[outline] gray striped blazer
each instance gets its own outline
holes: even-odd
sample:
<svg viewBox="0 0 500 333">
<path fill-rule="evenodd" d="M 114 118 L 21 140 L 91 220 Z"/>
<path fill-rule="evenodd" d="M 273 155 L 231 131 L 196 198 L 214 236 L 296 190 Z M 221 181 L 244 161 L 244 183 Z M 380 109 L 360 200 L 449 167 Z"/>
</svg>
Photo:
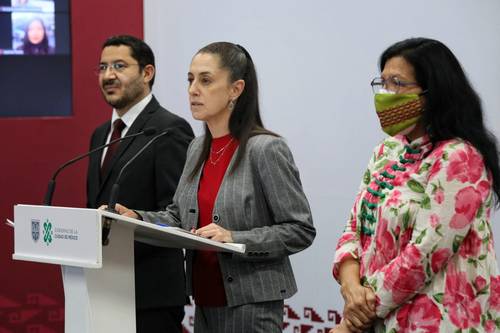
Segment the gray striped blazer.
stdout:
<svg viewBox="0 0 500 333">
<path fill-rule="evenodd" d="M 303 250 L 311 245 L 316 233 L 313 223 L 309 205 L 302 188 L 298 171 L 294 163 L 290 150 L 282 138 L 270 135 L 256 135 L 249 139 L 244 157 L 237 169 L 231 172 L 237 153 L 235 152 L 224 177 L 215 202 L 212 218 L 213 222 L 230 231 L 234 242 L 246 244 L 246 253 L 241 255 L 222 253 L 218 254 L 228 306 L 285 299 L 296 293 L 297 287 L 289 258 L 288 256 Z M 154 223 L 166 223 L 186 229 L 196 228 L 198 224 L 198 211 L 197 194 L 202 168 L 191 181 L 189 177 L 202 150 L 203 137 L 197 137 L 191 144 L 187 153 L 187 160 L 172 203 L 165 211 L 155 212 L 138 212 L 144 220 Z M 193 252 L 188 250 L 186 254 L 187 287 L 191 296 Z"/>
</svg>

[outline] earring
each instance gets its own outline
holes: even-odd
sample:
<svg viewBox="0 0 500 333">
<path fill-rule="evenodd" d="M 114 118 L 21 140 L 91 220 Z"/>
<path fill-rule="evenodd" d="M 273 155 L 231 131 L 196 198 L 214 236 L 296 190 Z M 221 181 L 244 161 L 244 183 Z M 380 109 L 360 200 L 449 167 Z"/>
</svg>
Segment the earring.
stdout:
<svg viewBox="0 0 500 333">
<path fill-rule="evenodd" d="M 235 105 L 235 101 L 233 100 L 231 100 L 228 105 L 229 110 L 232 111 L 234 109 Z"/>
</svg>

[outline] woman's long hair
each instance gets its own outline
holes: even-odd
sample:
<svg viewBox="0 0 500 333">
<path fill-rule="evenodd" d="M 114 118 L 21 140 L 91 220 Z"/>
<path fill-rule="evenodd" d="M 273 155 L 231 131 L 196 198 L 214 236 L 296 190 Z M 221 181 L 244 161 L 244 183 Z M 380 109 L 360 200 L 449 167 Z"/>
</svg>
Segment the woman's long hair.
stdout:
<svg viewBox="0 0 500 333">
<path fill-rule="evenodd" d="M 470 143 L 482 154 L 486 167 L 492 174 L 492 185 L 495 196 L 495 205 L 499 208 L 500 188 L 500 177 L 499 158 L 496 139 L 492 133 L 485 128 L 481 103 L 479 97 L 472 87 L 458 60 L 447 46 L 436 40 L 424 38 L 411 38 L 396 43 L 383 52 L 380 58 L 380 70 L 382 71 L 387 61 L 395 56 L 401 56 L 414 68 L 416 80 L 422 89 L 426 91 L 425 96 L 425 105 L 422 118 L 424 128 L 428 131 L 430 138 L 434 143 L 454 138 L 460 138 Z"/>
<path fill-rule="evenodd" d="M 24 54 L 31 55 L 44 55 L 49 54 L 49 45 L 46 28 L 44 23 L 42 19 L 36 18 L 28 23 L 25 30 L 25 35 L 22 48 Z M 28 34 L 30 25 L 34 22 L 39 22 L 43 28 L 44 36 L 41 42 L 36 44 L 32 43 L 29 39 Z"/>
<path fill-rule="evenodd" d="M 249 53 L 242 46 L 227 42 L 216 42 L 208 45 L 199 50 L 196 54 L 210 54 L 218 56 L 220 67 L 229 71 L 231 83 L 240 80 L 245 80 L 245 85 L 243 91 L 237 100 L 230 116 L 229 123 L 230 134 L 239 141 L 239 147 L 235 162 L 230 171 L 233 172 L 239 165 L 246 151 L 248 141 L 250 137 L 260 134 L 264 134 L 277 135 L 264 128 L 260 114 L 258 96 L 258 87 L 256 71 L 252 60 Z M 197 161 L 193 170 L 190 175 L 192 180 L 209 156 L 212 137 L 205 123 L 205 134 L 202 152 Z"/>
</svg>

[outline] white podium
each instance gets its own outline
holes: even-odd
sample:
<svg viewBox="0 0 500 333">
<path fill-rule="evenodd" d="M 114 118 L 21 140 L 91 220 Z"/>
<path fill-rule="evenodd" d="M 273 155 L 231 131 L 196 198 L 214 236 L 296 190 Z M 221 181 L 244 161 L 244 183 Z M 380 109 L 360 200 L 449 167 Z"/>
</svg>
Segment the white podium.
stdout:
<svg viewBox="0 0 500 333">
<path fill-rule="evenodd" d="M 65 298 L 65 333 L 110 332 L 135 333 L 134 239 L 149 244 L 168 247 L 245 253 L 245 246 L 241 244 L 221 243 L 200 237 L 178 228 L 157 225 L 107 212 L 102 210 L 28 205 L 15 205 L 14 210 L 14 236 L 15 240 L 13 259 L 61 265 L 62 269 Z M 107 247 L 102 245 L 102 224 L 105 219 L 113 219 Z"/>
</svg>

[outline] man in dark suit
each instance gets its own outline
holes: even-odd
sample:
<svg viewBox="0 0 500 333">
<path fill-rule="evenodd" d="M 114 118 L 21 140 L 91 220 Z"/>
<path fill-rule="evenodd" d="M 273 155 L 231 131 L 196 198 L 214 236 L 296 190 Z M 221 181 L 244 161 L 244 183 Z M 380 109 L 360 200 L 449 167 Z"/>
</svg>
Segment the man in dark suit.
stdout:
<svg viewBox="0 0 500 333">
<path fill-rule="evenodd" d="M 193 137 L 192 129 L 186 121 L 161 107 L 151 92 L 155 74 L 155 65 L 153 52 L 143 41 L 131 36 L 116 36 L 110 38 L 103 44 L 100 62 L 97 71 L 103 97 L 113 108 L 111 120 L 98 127 L 94 132 L 91 139 L 91 149 L 108 142 L 113 139 L 139 132 L 149 127 L 155 127 L 159 132 L 168 129 L 168 134 L 158 139 L 125 169 L 120 179 L 120 190 L 117 202 L 136 209 L 147 210 L 162 210 L 171 202 L 185 162 L 187 148 Z M 184 316 L 184 306 L 187 302 L 182 250 L 156 247 L 135 241 L 135 280 L 137 332 L 182 332 L 182 320 Z M 151 138 L 141 135 L 111 146 L 100 154 L 91 155 L 88 171 L 87 190 L 88 207 L 95 208 L 108 202 L 111 190 L 121 169 Z"/>
</svg>

